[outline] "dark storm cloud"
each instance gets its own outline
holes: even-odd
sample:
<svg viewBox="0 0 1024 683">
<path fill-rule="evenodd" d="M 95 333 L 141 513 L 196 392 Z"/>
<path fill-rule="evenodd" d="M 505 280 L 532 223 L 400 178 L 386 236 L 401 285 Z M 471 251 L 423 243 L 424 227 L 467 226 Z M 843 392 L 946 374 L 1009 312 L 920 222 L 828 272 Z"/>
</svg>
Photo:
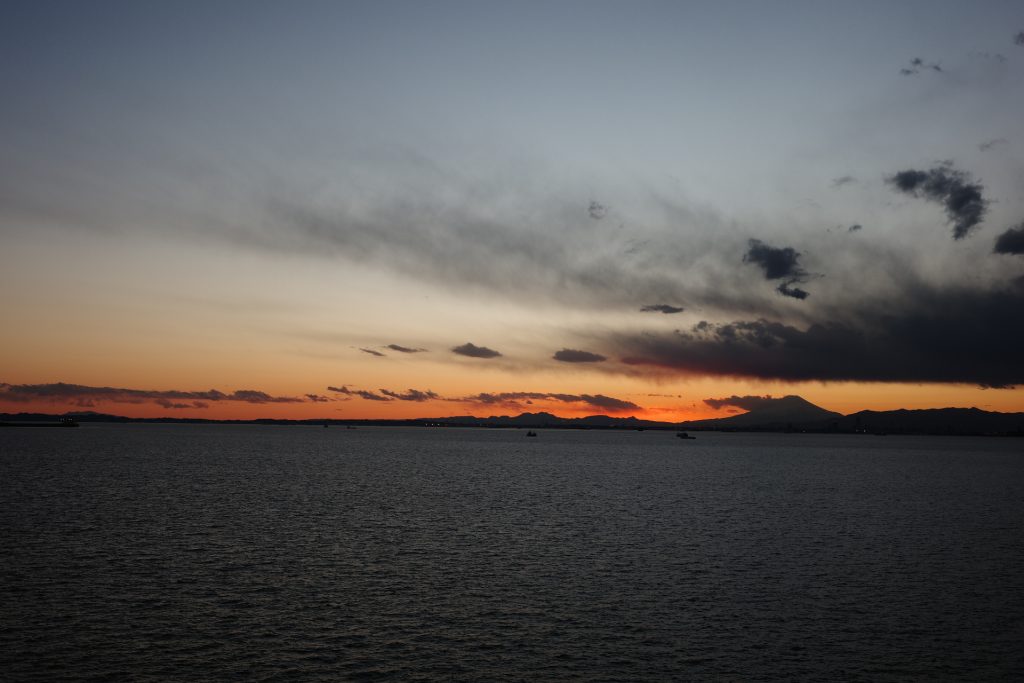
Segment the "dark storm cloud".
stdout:
<svg viewBox="0 0 1024 683">
<path fill-rule="evenodd" d="M 862 225 L 858 224 L 854 224 L 850 226 L 849 226 L 847 230 L 849 232 L 856 232 L 862 230 Z"/>
<path fill-rule="evenodd" d="M 754 395 L 742 396 L 733 395 L 725 398 L 712 398 L 704 399 L 704 403 L 716 410 L 719 410 L 725 407 L 733 407 L 748 411 L 754 410 L 762 407 L 772 405 L 776 400 L 769 396 L 758 396 Z"/>
<path fill-rule="evenodd" d="M 653 304 L 644 306 L 639 310 L 642 312 L 659 312 L 665 314 L 675 314 L 683 312 L 685 308 L 666 304 Z"/>
<path fill-rule="evenodd" d="M 856 180 L 853 176 L 847 175 L 842 176 L 832 180 L 831 185 L 832 188 L 837 189 L 849 184 L 856 182 Z"/>
<path fill-rule="evenodd" d="M 385 354 L 375 350 L 366 348 L 360 348 L 359 350 L 365 353 L 378 357 L 385 357 Z"/>
<path fill-rule="evenodd" d="M 63 383 L 20 385 L 3 385 L 0 389 L 0 400 L 24 402 L 34 400 L 69 401 L 108 401 L 122 403 L 134 403 L 153 402 L 168 408 L 199 407 L 196 402 L 217 402 L 228 401 L 258 404 L 285 403 L 297 403 L 308 402 L 308 398 L 274 396 L 258 390 L 239 390 L 229 393 L 216 390 L 200 391 L 189 391 L 171 390 L 159 391 L 112 387 L 100 387 Z M 164 405 L 161 401 L 169 403 L 181 403 L 178 405 Z M 192 401 L 191 405 L 183 405 L 183 401 Z"/>
<path fill-rule="evenodd" d="M 588 214 L 592 219 L 599 220 L 603 219 L 607 214 L 607 207 L 596 201 L 591 201 L 588 208 Z"/>
<path fill-rule="evenodd" d="M 413 354 L 427 351 L 426 349 L 420 348 L 412 348 L 403 346 L 396 344 L 388 344 L 387 348 L 394 351 L 406 354 Z"/>
<path fill-rule="evenodd" d="M 886 183 L 899 192 L 915 197 L 943 204 L 949 222 L 953 223 L 953 239 L 960 240 L 970 234 L 983 220 L 988 205 L 983 196 L 983 185 L 975 182 L 969 173 L 954 168 L 948 163 L 944 163 L 927 170 L 910 169 L 898 172 L 886 178 Z"/>
<path fill-rule="evenodd" d="M 997 238 L 994 248 L 994 253 L 1005 254 L 1024 254 L 1024 221 L 1016 227 L 1008 229 Z"/>
<path fill-rule="evenodd" d="M 617 412 L 641 409 L 636 403 L 599 394 L 573 394 L 538 392 L 503 392 L 501 393 L 483 393 L 462 398 L 448 399 L 456 402 L 489 405 L 500 405 L 516 407 L 536 401 L 555 401 L 568 404 L 577 403 L 609 411 Z"/>
<path fill-rule="evenodd" d="M 553 359 L 559 361 L 569 363 L 589 363 L 602 362 L 608 359 L 604 356 L 599 354 L 578 350 L 565 348 L 558 351 L 553 355 Z"/>
<path fill-rule="evenodd" d="M 1024 286 L 989 292 L 961 289 L 938 290 L 919 287 L 899 300 L 864 301 L 857 310 L 837 311 L 832 318 L 802 327 L 764 319 L 748 320 L 721 324 L 701 322 L 690 330 L 666 334 L 626 334 L 617 340 L 624 362 L 672 374 L 737 377 L 787 381 L 854 381 L 964 383 L 1001 388 L 1024 383 L 1024 292 Z"/>
<path fill-rule="evenodd" d="M 977 148 L 981 151 L 987 151 L 997 146 L 1002 146 L 1008 144 L 1008 140 L 1004 138 L 994 138 L 996 139 L 991 139 L 979 144 Z"/>
<path fill-rule="evenodd" d="M 380 389 L 380 393 L 386 396 L 400 401 L 421 402 L 439 399 L 440 397 L 432 391 L 422 391 L 414 389 L 410 389 L 404 393 L 397 392 L 385 389 Z"/>
<path fill-rule="evenodd" d="M 469 342 L 468 343 L 452 348 L 451 351 L 456 354 L 476 358 L 489 359 L 502 356 L 501 352 L 485 347 L 477 346 Z"/>
<path fill-rule="evenodd" d="M 807 281 L 808 274 L 799 264 L 800 253 L 791 247 L 772 247 L 756 239 L 750 239 L 748 243 L 749 248 L 743 259 L 744 262 L 756 264 L 762 269 L 767 280 L 784 280 L 777 288 L 778 293 L 797 299 L 806 299 L 809 295 L 806 291 L 793 285 Z"/>
</svg>

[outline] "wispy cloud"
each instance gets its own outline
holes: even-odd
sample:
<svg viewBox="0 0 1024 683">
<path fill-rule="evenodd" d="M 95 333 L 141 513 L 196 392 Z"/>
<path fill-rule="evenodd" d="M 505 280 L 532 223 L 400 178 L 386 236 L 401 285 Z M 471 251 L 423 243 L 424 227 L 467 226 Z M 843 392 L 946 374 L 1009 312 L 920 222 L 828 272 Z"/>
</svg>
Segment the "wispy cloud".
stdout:
<svg viewBox="0 0 1024 683">
<path fill-rule="evenodd" d="M 388 402 L 394 400 L 393 398 L 381 395 L 368 390 L 350 389 L 346 384 L 339 387 L 333 386 L 328 386 L 326 390 L 347 396 L 363 398 L 365 400 L 381 402 Z"/>
<path fill-rule="evenodd" d="M 588 207 L 588 215 L 595 220 L 602 220 L 607 214 L 607 207 L 596 201 L 591 201 Z"/>
<path fill-rule="evenodd" d="M 205 407 L 201 402 L 175 402 L 168 399 L 158 398 L 152 402 L 166 409 L 191 409 Z M 86 399 L 84 404 L 76 401 L 76 405 L 80 405 L 83 407 L 95 407 L 95 401 L 91 399 Z"/>
<path fill-rule="evenodd" d="M 385 389 L 380 389 L 381 394 L 388 397 L 401 401 L 422 402 L 439 399 L 441 397 L 434 392 L 429 390 L 425 391 L 410 389 L 405 392 L 397 392 Z"/>
<path fill-rule="evenodd" d="M 678 299 L 699 300 L 704 268 L 715 265 L 711 254 L 698 253 L 693 239 L 685 246 L 672 237 L 681 224 L 703 232 L 700 244 L 711 244 L 711 230 L 721 219 L 716 211 L 664 204 L 659 223 L 632 234 L 596 240 L 594 220 L 588 213 L 575 219 L 572 205 L 548 197 L 495 198 L 496 203 L 540 202 L 544 208 L 530 212 L 497 214 L 474 198 L 442 205 L 432 198 L 383 199 L 369 207 L 353 202 L 321 207 L 304 196 L 274 198 L 265 209 L 265 225 L 238 230 L 231 235 L 239 244 L 275 252 L 288 251 L 327 257 L 339 256 L 360 263 L 387 268 L 408 277 L 437 283 L 459 292 L 487 292 L 509 298 L 551 301 L 568 306 L 604 309 L 611 305 L 631 305 L 638 300 Z M 628 249 L 629 243 L 658 243 L 658 249 L 640 253 Z M 680 269 L 700 258 L 703 262 L 701 268 Z M 715 287 L 713 297 L 721 298 L 721 287 Z"/>
<path fill-rule="evenodd" d="M 490 393 L 486 392 L 462 397 L 446 397 L 429 390 L 408 389 L 405 393 L 381 388 L 378 393 L 369 390 L 352 388 L 346 385 L 340 386 L 328 386 L 326 390 L 350 397 L 356 397 L 378 402 L 401 401 L 416 402 L 439 401 L 486 406 L 501 406 L 514 409 L 523 409 L 537 402 L 546 402 L 592 408 L 613 412 L 633 411 L 642 409 L 636 403 L 600 394 L 574 394 L 555 392 L 504 392 Z"/>
<path fill-rule="evenodd" d="M 274 396 L 262 391 L 247 389 L 225 392 L 213 389 L 204 391 L 154 390 L 114 387 L 101 387 L 64 383 L 47 384 L 0 384 L 0 401 L 25 402 L 39 400 L 59 402 L 90 401 L 94 402 L 105 401 L 120 403 L 140 403 L 151 402 L 170 409 L 199 408 L 210 402 L 241 402 L 255 404 L 316 402 L 310 396 L 302 397 Z"/>
<path fill-rule="evenodd" d="M 428 349 L 420 348 L 413 348 L 400 345 L 396 344 L 388 344 L 386 348 L 400 353 L 409 354 L 413 354 L 417 353 L 426 352 Z"/>
<path fill-rule="evenodd" d="M 983 151 L 982 152 L 990 150 L 998 146 L 1003 146 L 1008 144 L 1008 140 L 1004 138 L 994 138 L 981 143 L 978 146 L 979 151 Z"/>
<path fill-rule="evenodd" d="M 359 350 L 370 355 L 377 357 L 384 357 L 385 354 L 375 350 L 367 348 L 360 348 Z"/>
<path fill-rule="evenodd" d="M 600 394 L 574 394 L 539 392 L 503 392 L 499 393 L 484 393 L 458 398 L 448 399 L 454 402 L 483 405 L 499 405 L 520 410 L 525 405 L 529 405 L 536 401 L 546 401 L 580 405 L 612 412 L 621 412 L 635 410 L 639 410 L 640 406 L 632 402 Z"/>
</svg>

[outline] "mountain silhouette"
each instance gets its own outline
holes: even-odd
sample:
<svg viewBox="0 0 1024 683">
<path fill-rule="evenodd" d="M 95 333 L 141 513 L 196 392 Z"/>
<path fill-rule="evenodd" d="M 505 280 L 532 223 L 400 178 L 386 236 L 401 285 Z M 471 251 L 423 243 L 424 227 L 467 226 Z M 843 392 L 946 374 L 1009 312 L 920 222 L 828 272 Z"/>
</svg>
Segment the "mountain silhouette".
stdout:
<svg viewBox="0 0 1024 683">
<path fill-rule="evenodd" d="M 781 429 L 819 423 L 842 418 L 842 414 L 824 409 L 811 403 L 799 396 L 790 395 L 785 397 L 761 400 L 759 405 L 748 412 L 733 416 L 683 422 L 682 426 L 691 429 Z"/>
</svg>

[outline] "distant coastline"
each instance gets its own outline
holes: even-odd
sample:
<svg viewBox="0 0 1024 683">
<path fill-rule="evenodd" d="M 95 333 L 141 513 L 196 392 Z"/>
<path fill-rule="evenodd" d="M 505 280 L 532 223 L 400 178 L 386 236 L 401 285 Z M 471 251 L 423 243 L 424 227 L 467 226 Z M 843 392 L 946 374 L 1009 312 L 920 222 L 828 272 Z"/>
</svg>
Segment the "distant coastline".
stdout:
<svg viewBox="0 0 1024 683">
<path fill-rule="evenodd" d="M 282 419 L 268 418 L 246 419 L 220 419 L 161 417 L 130 417 L 94 412 L 72 412 L 57 414 L 33 413 L 0 413 L 0 427 L 44 423 L 56 424 L 70 418 L 79 423 L 253 425 L 283 426 L 404 427 L 523 429 L 567 429 L 588 430 L 730 432 L 905 435 L 988 436 L 1024 437 L 1024 413 L 1000 413 L 971 408 L 955 408 L 883 411 L 863 411 L 844 416 L 811 406 L 828 416 L 809 419 L 806 410 L 790 415 L 776 409 L 750 412 L 724 418 L 674 423 L 598 415 L 576 418 L 563 418 L 547 413 L 524 413 L 517 416 L 461 416 L 401 419 Z"/>
</svg>

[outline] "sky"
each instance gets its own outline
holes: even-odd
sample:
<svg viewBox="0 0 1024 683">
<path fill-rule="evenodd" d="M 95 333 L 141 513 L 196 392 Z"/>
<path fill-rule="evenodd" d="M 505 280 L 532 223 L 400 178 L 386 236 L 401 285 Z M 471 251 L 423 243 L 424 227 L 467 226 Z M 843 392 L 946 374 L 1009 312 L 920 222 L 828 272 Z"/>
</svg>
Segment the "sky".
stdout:
<svg viewBox="0 0 1024 683">
<path fill-rule="evenodd" d="M 606 414 L 672 421 L 731 415 L 751 396 L 796 394 L 836 412 L 957 406 L 1024 412 L 1024 7 L 1018 1 L 754 2 L 218 2 L 9 2 L 0 31 L 0 290 L 5 304 L 0 336 L 0 411 L 94 410 L 124 415 L 229 418 L 394 418 L 550 412 L 565 416 Z"/>
</svg>

